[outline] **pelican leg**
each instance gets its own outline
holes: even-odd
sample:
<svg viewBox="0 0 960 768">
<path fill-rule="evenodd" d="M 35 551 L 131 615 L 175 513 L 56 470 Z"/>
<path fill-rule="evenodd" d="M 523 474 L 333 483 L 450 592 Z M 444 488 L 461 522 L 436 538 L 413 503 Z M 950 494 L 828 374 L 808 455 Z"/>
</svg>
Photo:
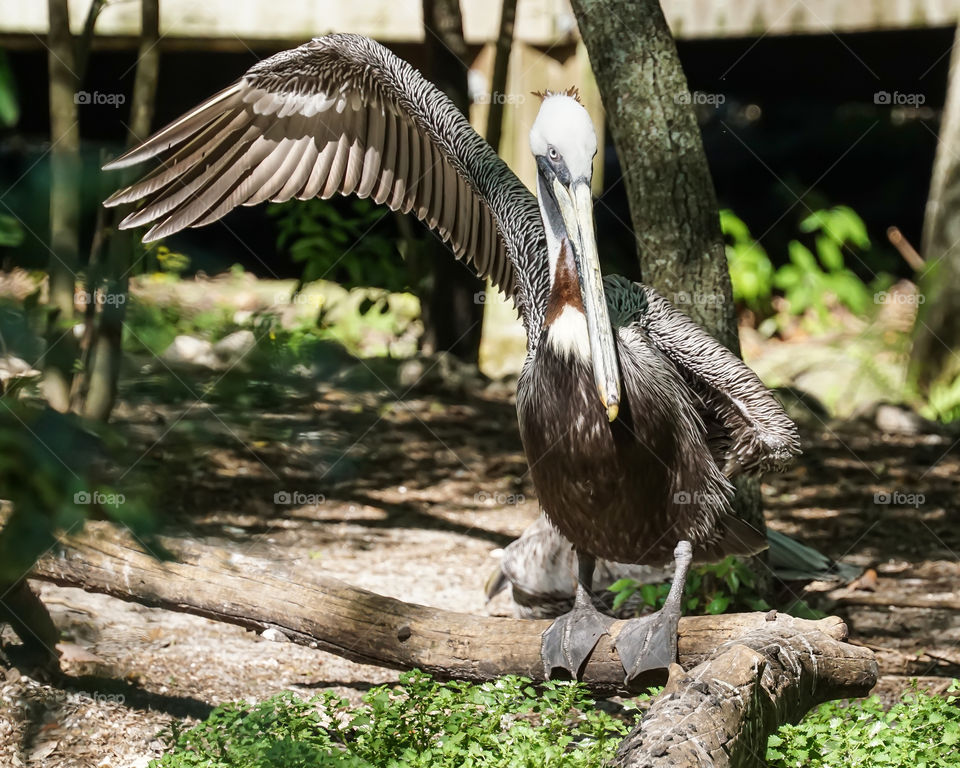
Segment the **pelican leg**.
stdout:
<svg viewBox="0 0 960 768">
<path fill-rule="evenodd" d="M 591 596 L 595 557 L 578 552 L 578 583 L 574 605 L 571 611 L 558 617 L 542 635 L 541 652 L 545 678 L 550 679 L 556 669 L 566 670 L 572 679 L 577 679 L 580 670 L 603 634 L 607 633 L 614 619 L 603 614 L 594 606 Z"/>
<path fill-rule="evenodd" d="M 644 671 L 665 668 L 677 660 L 678 625 L 681 614 L 683 592 L 688 571 L 692 558 L 692 547 L 688 541 L 680 541 L 675 549 L 675 572 L 670 591 L 663 607 L 655 613 L 627 621 L 614 641 L 626 674 L 625 685 L 629 686 L 630 682 Z"/>
</svg>

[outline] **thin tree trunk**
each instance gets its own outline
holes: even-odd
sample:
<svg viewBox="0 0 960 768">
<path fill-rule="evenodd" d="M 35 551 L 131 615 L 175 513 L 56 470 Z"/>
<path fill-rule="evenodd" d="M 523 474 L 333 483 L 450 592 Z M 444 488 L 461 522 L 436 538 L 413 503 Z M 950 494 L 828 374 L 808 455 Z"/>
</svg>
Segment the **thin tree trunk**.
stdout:
<svg viewBox="0 0 960 768">
<path fill-rule="evenodd" d="M 58 669 L 59 659 L 56 646 L 59 641 L 59 633 L 43 603 L 31 589 L 25 578 L 13 584 L 0 584 L 0 622 L 8 623 L 22 642 L 31 662 L 49 669 Z"/>
<path fill-rule="evenodd" d="M 436 237 L 427 236 L 420 251 L 426 265 L 432 267 L 432 277 L 422 304 L 424 332 L 420 347 L 427 353 L 449 351 L 462 360 L 476 364 L 479 356 L 484 303 L 477 299 L 484 293 L 484 284 L 463 264 L 453 259 L 447 248 Z M 467 66 L 468 51 L 463 35 L 462 18 L 458 0 L 423 0 L 425 39 L 431 79 L 465 115 L 469 116 L 469 99 L 467 85 Z"/>
<path fill-rule="evenodd" d="M 509 61 L 512 47 L 516 9 L 516 0 L 503 0 L 495 54 L 486 129 L 486 139 L 495 151 L 499 151 L 501 137 L 503 116 Z"/>
<path fill-rule="evenodd" d="M 960 233 L 960 82 L 960 26 L 958 28 L 951 58 L 946 103 L 942 114 L 939 139 L 925 215 L 922 243 L 923 258 L 928 266 L 920 281 L 920 295 L 926 300 L 919 308 L 910 365 L 911 377 L 922 393 L 928 394 L 935 384 L 948 385 L 960 375 L 960 364 L 957 353 L 960 349 Z"/>
<path fill-rule="evenodd" d="M 624 177 L 634 230 L 638 239 L 639 259 L 643 278 L 737 355 L 740 351 L 736 317 L 715 192 L 688 87 L 675 44 L 658 0 L 571 0 L 593 68 Z M 737 480 L 736 514 L 763 531 L 764 523 L 759 483 L 751 478 Z"/>
<path fill-rule="evenodd" d="M 108 240 L 107 244 L 108 256 L 105 273 L 105 301 L 101 307 L 88 368 L 89 384 L 84 403 L 84 415 L 90 419 L 108 420 L 116 399 L 122 354 L 122 332 L 128 294 L 128 278 L 134 252 L 137 247 L 133 234 L 117 229 L 120 213 L 116 208 L 107 212 Z M 143 140 L 149 133 L 153 116 L 159 72 L 159 0 L 141 0 L 141 34 L 131 107 L 128 142 L 131 146 Z"/>
<path fill-rule="evenodd" d="M 92 0 L 85 19 L 83 28 L 76 42 L 76 63 L 75 70 L 78 80 L 81 84 L 85 81 L 96 23 L 100 13 L 106 5 L 107 0 Z"/>
<path fill-rule="evenodd" d="M 77 354 L 77 344 L 72 332 L 79 239 L 79 183 L 80 169 L 78 113 L 75 99 L 80 84 L 76 74 L 76 59 L 73 39 L 69 26 L 68 0 L 48 0 L 49 33 L 48 38 L 48 57 L 51 146 L 50 229 L 50 249 L 46 349 L 44 357 L 43 392 L 52 407 L 62 412 L 69 410 L 72 373 Z"/>
</svg>

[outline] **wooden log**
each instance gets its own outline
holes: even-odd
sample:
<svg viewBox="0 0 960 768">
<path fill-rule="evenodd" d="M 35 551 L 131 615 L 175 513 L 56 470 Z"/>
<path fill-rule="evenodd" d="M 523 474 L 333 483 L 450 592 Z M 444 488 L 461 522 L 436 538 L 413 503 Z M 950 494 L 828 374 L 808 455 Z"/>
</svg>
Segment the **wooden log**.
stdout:
<svg viewBox="0 0 960 768">
<path fill-rule="evenodd" d="M 269 628 L 282 632 L 289 640 L 360 662 L 399 669 L 419 668 L 443 679 L 488 680 L 504 674 L 524 675 L 535 681 L 544 680 L 540 657 L 540 636 L 550 622 L 468 615 L 404 602 L 357 589 L 317 573 L 284 574 L 277 564 L 229 553 L 188 540 L 160 538 L 153 549 L 169 557 L 164 561 L 107 523 L 88 523 L 82 535 L 63 539 L 61 551 L 38 562 L 31 577 L 156 607 L 190 613 L 262 631 Z M 679 662 L 689 668 L 711 657 L 717 647 L 755 631 L 840 641 L 847 635 L 841 619 L 804 620 L 771 612 L 703 617 L 686 617 L 680 621 Z M 610 636 L 604 636 L 583 670 L 582 680 L 599 694 L 624 693 L 623 671 Z M 667 673 L 651 673 L 635 682 L 633 689 L 664 683 Z M 615 622 L 611 631 L 615 636 L 624 622 Z"/>
<path fill-rule="evenodd" d="M 798 721 L 812 706 L 833 699 L 865 695 L 876 683 L 878 672 L 876 661 L 869 649 L 844 643 L 814 628 L 760 626 L 720 646 L 711 657 L 688 672 L 673 664 L 665 691 L 656 698 L 640 723 L 621 745 L 616 765 L 626 768 L 647 768 L 655 766 L 697 766 L 715 768 L 763 766 L 768 736 L 783 723 Z"/>
<path fill-rule="evenodd" d="M 878 593 L 867 591 L 844 588 L 828 592 L 827 597 L 837 602 L 846 605 L 852 605 L 905 608 L 914 608 L 930 610 L 960 611 L 960 599 L 953 596 L 919 594 L 896 589 L 885 589 Z"/>
</svg>

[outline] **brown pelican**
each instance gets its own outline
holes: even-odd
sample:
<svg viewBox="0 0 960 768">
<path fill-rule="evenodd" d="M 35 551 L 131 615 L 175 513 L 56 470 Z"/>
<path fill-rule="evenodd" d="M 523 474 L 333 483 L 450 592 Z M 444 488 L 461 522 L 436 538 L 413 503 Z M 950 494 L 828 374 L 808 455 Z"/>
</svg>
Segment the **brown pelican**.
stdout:
<svg viewBox="0 0 960 768">
<path fill-rule="evenodd" d="M 542 652 L 547 675 L 561 667 L 575 676 L 612 620 L 596 611 L 588 597 L 595 557 L 659 566 L 677 557 L 673 596 L 662 614 L 627 623 L 615 640 L 628 677 L 674 660 L 680 593 L 691 557 L 718 558 L 729 553 L 753 553 L 764 546 L 764 537 L 729 514 L 733 489 L 725 475 L 780 466 L 799 450 L 795 427 L 755 375 L 743 363 L 650 288 L 618 277 L 601 278 L 590 195 L 591 167 L 597 144 L 592 122 L 573 91 L 545 94 L 529 140 L 538 168 L 536 199 L 450 102 L 409 65 L 372 40 L 336 33 L 256 63 L 243 77 L 107 166 L 120 169 L 157 156 L 162 164 L 146 178 L 111 196 L 106 205 L 143 201 L 121 226 L 153 225 L 143 240 L 156 240 L 187 227 L 212 223 L 238 205 L 354 194 L 415 215 L 447 241 L 455 254 L 514 299 L 528 335 L 528 355 L 517 387 L 520 428 L 536 491 L 551 522 L 578 549 L 580 582 L 574 608 L 544 632 Z"/>
</svg>

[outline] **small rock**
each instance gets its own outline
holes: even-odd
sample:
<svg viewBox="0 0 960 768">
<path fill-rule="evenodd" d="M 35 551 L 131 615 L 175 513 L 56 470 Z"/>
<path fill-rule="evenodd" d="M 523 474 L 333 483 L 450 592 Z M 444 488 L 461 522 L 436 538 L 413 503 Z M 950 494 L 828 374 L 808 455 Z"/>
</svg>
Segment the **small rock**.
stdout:
<svg viewBox="0 0 960 768">
<path fill-rule="evenodd" d="M 178 335 L 167 349 L 162 353 L 161 358 L 170 365 L 189 365 L 213 368 L 218 367 L 218 359 L 213 350 L 213 346 L 209 341 L 186 335 Z"/>
<path fill-rule="evenodd" d="M 247 328 L 230 334 L 222 339 L 213 346 L 213 351 L 223 364 L 228 365 L 236 363 L 248 353 L 256 344 L 255 334 Z"/>
<path fill-rule="evenodd" d="M 936 434 L 942 430 L 939 425 L 924 418 L 907 407 L 900 405 L 879 403 L 874 418 L 877 427 L 883 432 L 889 434 L 915 435 L 920 434 Z"/>
<path fill-rule="evenodd" d="M 289 638 L 281 631 L 275 628 L 268 628 L 261 633 L 261 637 L 272 642 L 288 642 Z"/>
<path fill-rule="evenodd" d="M 423 359 L 419 358 L 411 358 L 402 362 L 398 368 L 397 375 L 398 384 L 402 387 L 409 388 L 419 383 L 424 374 L 425 368 Z"/>
<path fill-rule="evenodd" d="M 30 364 L 23 360 L 15 356 L 10 355 L 0 358 L 0 381 L 4 382 L 12 378 L 40 375 L 40 371 L 32 368 Z"/>
</svg>

